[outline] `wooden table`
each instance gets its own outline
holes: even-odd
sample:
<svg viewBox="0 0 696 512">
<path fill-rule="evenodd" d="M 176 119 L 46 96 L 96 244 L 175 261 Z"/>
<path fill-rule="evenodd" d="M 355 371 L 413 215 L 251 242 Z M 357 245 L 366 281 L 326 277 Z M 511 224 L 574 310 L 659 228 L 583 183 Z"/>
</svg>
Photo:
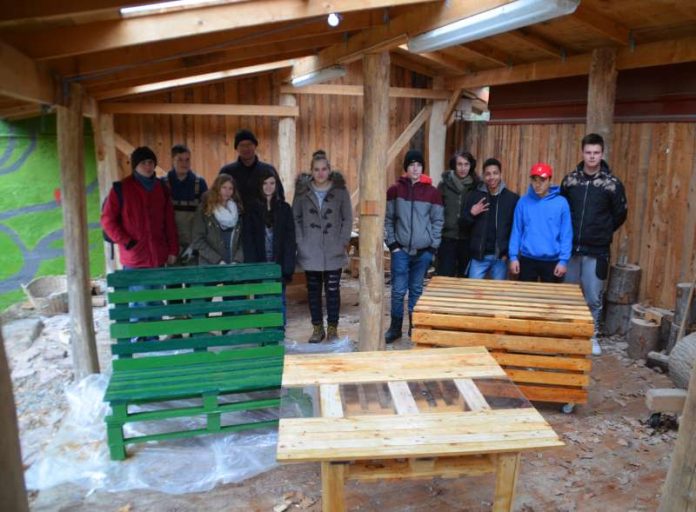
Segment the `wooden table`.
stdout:
<svg viewBox="0 0 696 512">
<path fill-rule="evenodd" d="M 567 413 L 575 403 L 586 403 L 591 365 L 591 337 L 594 330 L 592 317 L 578 285 L 537 283 L 449 278 L 437 276 L 430 281 L 414 309 L 412 339 L 417 345 L 426 347 L 485 346 L 529 400 L 555 402 L 568 404 Z"/>
<path fill-rule="evenodd" d="M 493 511 L 512 511 L 521 451 L 563 446 L 554 431 L 517 389 L 484 347 L 456 348 L 339 354 L 290 355 L 285 358 L 277 456 L 278 462 L 321 462 L 323 512 L 344 512 L 344 480 L 371 481 L 385 479 L 452 477 L 496 473 Z"/>
</svg>

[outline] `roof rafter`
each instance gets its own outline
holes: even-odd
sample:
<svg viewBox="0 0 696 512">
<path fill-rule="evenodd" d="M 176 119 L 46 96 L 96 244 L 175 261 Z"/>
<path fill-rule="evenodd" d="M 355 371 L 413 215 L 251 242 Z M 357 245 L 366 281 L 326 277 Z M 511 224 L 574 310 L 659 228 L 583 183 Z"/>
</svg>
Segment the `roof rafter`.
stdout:
<svg viewBox="0 0 696 512">
<path fill-rule="evenodd" d="M 608 17 L 602 13 L 594 10 L 581 3 L 571 16 L 585 25 L 615 42 L 625 46 L 630 45 L 630 30 L 624 26 Z"/>
<path fill-rule="evenodd" d="M 259 2 L 244 2 L 218 6 L 212 6 L 178 12 L 138 17 L 113 21 L 106 21 L 71 27 L 62 27 L 37 33 L 7 33 L 7 40 L 35 59 L 47 59 L 63 57 L 208 33 L 325 15 L 334 12 L 346 12 L 414 3 L 431 2 L 435 0 L 333 0 L 329 2 L 318 0 L 263 0 Z"/>
<path fill-rule="evenodd" d="M 472 41 L 462 47 L 472 52 L 485 59 L 498 65 L 506 66 L 514 63 L 513 58 L 510 54 L 499 50 L 488 44 L 480 41 Z"/>
<path fill-rule="evenodd" d="M 34 103 L 53 104 L 56 99 L 54 81 L 52 77 L 42 66 L 11 46 L 0 41 L 0 62 L 2 62 L 2 71 L 0 75 L 0 94 L 13 98 Z"/>
<path fill-rule="evenodd" d="M 119 18 L 119 8 L 143 3 L 142 1 L 132 0 L 33 0 L 29 2 L 8 2 L 0 12 L 0 28 L 31 27 L 46 24 L 54 24 L 69 23 L 73 25 L 82 21 L 93 21 L 100 19 Z M 166 0 L 152 0 L 151 3 Z"/>
<path fill-rule="evenodd" d="M 520 29 L 512 31 L 506 33 L 507 36 L 511 36 L 520 41 L 531 46 L 540 51 L 547 54 L 552 57 L 559 57 L 563 55 L 563 51 L 562 48 L 544 38 L 524 29 Z"/>
</svg>

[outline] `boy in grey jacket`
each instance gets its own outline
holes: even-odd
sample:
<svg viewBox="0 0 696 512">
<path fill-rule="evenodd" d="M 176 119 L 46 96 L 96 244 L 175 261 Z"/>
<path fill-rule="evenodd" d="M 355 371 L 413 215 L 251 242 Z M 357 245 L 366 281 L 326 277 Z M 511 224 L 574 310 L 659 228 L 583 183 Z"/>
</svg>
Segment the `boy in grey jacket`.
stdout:
<svg viewBox="0 0 696 512">
<path fill-rule="evenodd" d="M 385 219 L 385 239 L 391 253 L 391 325 L 385 335 L 386 344 L 401 338 L 405 295 L 408 290 L 409 336 L 411 331 L 410 320 L 413 309 L 422 292 L 424 279 L 433 257 L 441 243 L 441 234 L 444 222 L 443 202 L 440 192 L 433 186 L 431 178 L 423 174 L 424 162 L 422 152 L 415 150 L 411 150 L 406 153 L 403 166 L 405 173 L 387 192 L 387 203 Z"/>
</svg>

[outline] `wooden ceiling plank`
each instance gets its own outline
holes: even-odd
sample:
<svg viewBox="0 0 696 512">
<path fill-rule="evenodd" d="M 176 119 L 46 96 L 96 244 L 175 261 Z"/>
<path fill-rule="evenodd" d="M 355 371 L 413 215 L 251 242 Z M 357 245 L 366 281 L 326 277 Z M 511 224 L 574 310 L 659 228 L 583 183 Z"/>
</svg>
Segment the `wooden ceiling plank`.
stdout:
<svg viewBox="0 0 696 512">
<path fill-rule="evenodd" d="M 563 51 L 560 47 L 545 39 L 537 35 L 532 33 L 528 30 L 519 29 L 505 33 L 507 36 L 511 36 L 520 41 L 552 57 L 559 57 L 563 55 Z"/>
<path fill-rule="evenodd" d="M 446 86 L 450 88 L 469 88 L 500 85 L 547 79 L 584 75 L 588 74 L 591 61 L 591 53 L 568 57 L 564 60 L 557 59 L 541 61 L 527 64 L 478 72 L 463 76 L 446 79 Z M 621 48 L 617 54 L 616 65 L 618 70 L 692 62 L 696 61 L 696 36 L 638 45 L 634 49 L 628 48 Z"/>
<path fill-rule="evenodd" d="M 0 95 L 8 96 L 17 99 L 34 103 L 53 104 L 55 100 L 55 88 L 53 78 L 42 66 L 8 44 L 0 42 L 0 62 L 2 62 L 2 73 L 0 73 Z"/>
<path fill-rule="evenodd" d="M 506 66 L 514 63 L 513 59 L 511 55 L 497 49 L 488 44 L 478 41 L 472 41 L 463 46 L 465 48 L 476 54 L 480 57 L 501 66 Z"/>
<path fill-rule="evenodd" d="M 426 76 L 432 77 L 438 75 L 438 72 L 432 68 L 430 63 L 423 63 L 411 57 L 411 54 L 407 55 L 404 53 L 398 53 L 395 51 L 390 51 L 390 57 L 391 63 L 398 66 L 420 74 Z"/>
<path fill-rule="evenodd" d="M 389 21 L 386 25 L 365 30 L 349 38 L 346 42 L 326 48 L 319 53 L 316 58 L 308 59 L 303 59 L 297 63 L 293 69 L 293 78 L 334 65 L 349 55 L 353 56 L 370 51 L 371 47 L 380 42 L 392 40 L 396 42 L 401 35 L 413 36 L 475 14 L 486 11 L 507 3 L 505 0 L 461 0 L 456 2 L 445 2 L 415 7 Z M 397 47 L 399 43 L 393 45 L 390 49 Z"/>
<path fill-rule="evenodd" d="M 316 0 L 262 0 L 253 2 L 244 2 L 148 16 L 136 17 L 114 21 L 106 21 L 71 27 L 64 27 L 37 32 L 6 34 L 7 40 L 35 59 L 56 58 L 142 44 L 251 26 L 257 26 L 284 21 L 304 19 L 326 15 L 332 12 L 347 12 L 426 2 L 431 4 L 434 0 L 334 0 L 330 3 Z"/>
<path fill-rule="evenodd" d="M 469 68 L 461 61 L 448 55 L 438 52 L 425 52 L 423 53 L 417 53 L 420 57 L 433 62 L 435 64 L 460 73 L 468 71 Z"/>
<path fill-rule="evenodd" d="M 630 30 L 626 27 L 615 21 L 603 13 L 597 11 L 581 3 L 571 16 L 596 32 L 623 46 L 628 46 L 630 43 Z"/>
<path fill-rule="evenodd" d="M 289 117 L 299 117 L 299 106 L 271 105 L 246 105 L 183 103 L 127 103 L 99 103 L 99 113 L 116 114 L 154 114 L 177 115 L 209 115 L 242 116 Z"/>
<path fill-rule="evenodd" d="M 6 3 L 0 11 L 0 29 L 32 27 L 45 24 L 60 24 L 64 23 L 75 24 L 84 20 L 107 19 L 120 17 L 119 8 L 144 3 L 143 1 L 129 0 L 33 0 L 23 2 L 19 1 Z M 151 3 L 166 0 L 152 0 Z"/>
</svg>

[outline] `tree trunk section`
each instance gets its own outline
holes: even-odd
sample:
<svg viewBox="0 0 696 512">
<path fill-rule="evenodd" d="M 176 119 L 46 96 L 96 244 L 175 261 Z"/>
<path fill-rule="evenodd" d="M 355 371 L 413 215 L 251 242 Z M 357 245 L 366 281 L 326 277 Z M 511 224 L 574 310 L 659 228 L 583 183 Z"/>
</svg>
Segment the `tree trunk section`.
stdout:
<svg viewBox="0 0 696 512">
<path fill-rule="evenodd" d="M 616 304 L 632 304 L 637 302 L 640 285 L 641 273 L 641 269 L 638 265 L 628 264 L 616 264 L 611 267 L 606 295 L 606 301 Z"/>
<path fill-rule="evenodd" d="M 298 170 L 296 152 L 296 118 L 292 117 L 280 119 L 278 127 L 278 135 L 279 163 L 278 170 L 285 192 L 285 200 L 291 204 L 294 194 L 296 174 Z M 289 106 L 297 106 L 296 96 L 292 94 L 280 94 L 280 105 Z"/>
<path fill-rule="evenodd" d="M 29 508 L 26 493 L 17 422 L 16 410 L 9 367 L 7 362 L 1 329 L 0 331 L 0 467 L 2 467 L 2 477 L 0 481 L 0 500 L 3 510 L 21 512 L 28 512 Z"/>
<path fill-rule="evenodd" d="M 686 318 L 684 335 L 694 330 L 695 326 L 692 324 L 696 323 L 696 299 L 696 293 L 694 293 L 690 304 L 688 304 L 692 283 L 688 282 L 683 283 L 678 283 L 676 287 L 676 293 L 674 319 L 674 323 L 680 326 L 684 318 Z"/>
<path fill-rule="evenodd" d="M 686 389 L 696 360 L 696 332 L 681 339 L 675 346 L 671 352 L 669 358 L 669 375 L 676 387 Z"/>
<path fill-rule="evenodd" d="M 363 140 L 363 152 L 359 174 L 359 192 L 360 262 L 359 267 L 360 309 L 359 349 L 363 351 L 383 349 L 384 260 L 383 256 L 384 220 L 386 205 L 386 183 L 384 177 L 387 160 L 387 151 L 389 147 L 389 99 L 390 61 L 388 51 L 375 54 L 366 54 L 363 58 L 364 91 Z"/>
<path fill-rule="evenodd" d="M 634 359 L 646 359 L 649 352 L 657 350 L 659 342 L 659 336 L 660 326 L 650 321 L 635 318 L 630 320 L 627 336 L 628 348 L 628 356 Z"/>
<path fill-rule="evenodd" d="M 622 334 L 620 335 L 626 334 L 631 316 L 632 306 L 623 304 L 616 304 L 608 302 L 605 309 L 605 317 L 604 326 L 605 334 L 609 335 Z"/>
<path fill-rule="evenodd" d="M 696 371 L 692 371 L 690 378 L 687 397 L 679 427 L 679 434 L 673 451 L 671 464 L 667 476 L 666 482 L 662 491 L 662 496 L 658 512 L 696 512 L 696 449 L 693 448 L 696 444 Z M 688 338 L 693 338 L 696 342 L 696 336 L 684 338 L 681 343 Z M 696 355 L 696 349 L 691 353 Z"/>
<path fill-rule="evenodd" d="M 75 374 L 77 381 L 90 374 L 99 372 L 94 326 L 93 321 L 89 270 L 88 239 L 84 155 L 83 119 L 81 112 L 81 87 L 74 83 L 70 86 L 69 107 L 57 106 L 57 129 L 59 160 L 61 173 L 66 269 L 68 284 L 68 303 L 71 323 L 70 327 L 71 349 Z"/>
<path fill-rule="evenodd" d="M 679 341 L 678 337 L 680 329 L 680 325 L 672 322 L 669 327 L 669 333 L 666 346 L 666 350 L 667 354 L 670 354 L 678 342 Z"/>
<path fill-rule="evenodd" d="M 612 134 L 617 75 L 616 62 L 616 48 L 598 48 L 592 51 L 592 58 L 589 75 L 586 133 L 599 133 L 604 139 L 604 160 L 609 159 Z"/>
</svg>

